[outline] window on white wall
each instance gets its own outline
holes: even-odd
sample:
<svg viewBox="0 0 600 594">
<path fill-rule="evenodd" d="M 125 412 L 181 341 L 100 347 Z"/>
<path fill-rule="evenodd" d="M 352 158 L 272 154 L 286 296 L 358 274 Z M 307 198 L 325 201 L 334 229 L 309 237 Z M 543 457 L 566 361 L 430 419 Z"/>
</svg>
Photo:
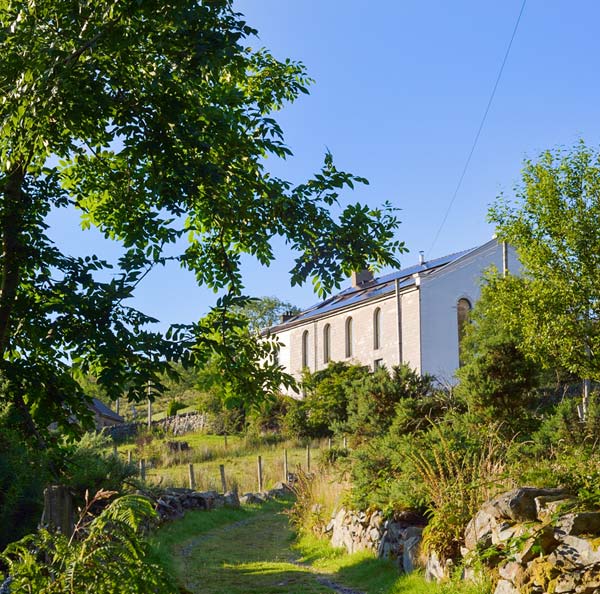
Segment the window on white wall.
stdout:
<svg viewBox="0 0 600 594">
<path fill-rule="evenodd" d="M 471 302 L 465 298 L 460 298 L 457 303 L 457 316 L 458 338 L 459 366 L 462 366 L 464 362 L 462 354 L 462 345 L 465 332 L 469 319 L 469 315 L 472 308 Z"/>
<path fill-rule="evenodd" d="M 374 350 L 378 350 L 381 346 L 381 308 L 376 308 L 373 315 L 373 346 Z"/>
<path fill-rule="evenodd" d="M 347 317 L 345 324 L 345 354 L 346 358 L 350 358 L 353 354 L 353 333 L 352 331 L 353 321 L 351 317 Z"/>
<path fill-rule="evenodd" d="M 309 341 L 309 334 L 308 330 L 305 330 L 302 335 L 302 367 L 303 369 L 308 367 L 308 363 Z"/>
<path fill-rule="evenodd" d="M 330 347 L 330 335 L 331 333 L 330 328 L 330 324 L 326 324 L 323 329 L 323 363 L 327 363 L 331 360 Z"/>
</svg>

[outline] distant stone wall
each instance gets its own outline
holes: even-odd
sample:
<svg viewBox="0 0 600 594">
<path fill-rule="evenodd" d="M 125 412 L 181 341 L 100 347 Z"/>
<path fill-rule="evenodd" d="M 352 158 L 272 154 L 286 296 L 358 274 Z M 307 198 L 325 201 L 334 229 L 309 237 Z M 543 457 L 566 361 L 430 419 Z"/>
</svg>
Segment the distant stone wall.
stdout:
<svg viewBox="0 0 600 594">
<path fill-rule="evenodd" d="M 207 415 L 203 413 L 187 413 L 189 414 L 176 415 L 152 422 L 152 428 L 159 428 L 175 436 L 183 435 L 190 432 L 208 430 L 209 426 Z M 147 423 L 139 422 L 134 422 L 104 428 L 104 432 L 115 440 L 119 441 L 133 437 L 141 430 L 143 430 L 147 427 Z"/>
</svg>

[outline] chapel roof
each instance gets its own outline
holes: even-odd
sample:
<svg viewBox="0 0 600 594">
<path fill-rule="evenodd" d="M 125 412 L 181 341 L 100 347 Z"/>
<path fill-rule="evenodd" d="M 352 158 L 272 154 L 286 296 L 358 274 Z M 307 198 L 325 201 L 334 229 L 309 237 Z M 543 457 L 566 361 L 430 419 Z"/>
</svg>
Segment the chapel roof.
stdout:
<svg viewBox="0 0 600 594">
<path fill-rule="evenodd" d="M 278 332 L 339 310 L 386 295 L 395 291 L 396 281 L 398 281 L 399 289 L 403 289 L 415 285 L 416 281 L 415 275 L 427 275 L 455 261 L 478 248 L 472 248 L 427 261 L 375 278 L 358 286 L 351 286 L 332 296 L 302 311 L 283 322 L 269 329 L 270 332 Z"/>
</svg>

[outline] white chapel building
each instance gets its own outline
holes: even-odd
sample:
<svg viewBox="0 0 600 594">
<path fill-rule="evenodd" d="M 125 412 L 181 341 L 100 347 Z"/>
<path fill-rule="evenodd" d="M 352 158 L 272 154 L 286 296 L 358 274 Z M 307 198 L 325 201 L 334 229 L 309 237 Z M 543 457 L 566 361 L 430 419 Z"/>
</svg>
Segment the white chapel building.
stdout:
<svg viewBox="0 0 600 594">
<path fill-rule="evenodd" d="M 420 374 L 432 374 L 441 382 L 452 382 L 454 373 L 459 366 L 459 337 L 470 310 L 479 297 L 483 273 L 493 265 L 499 270 L 519 271 L 520 267 L 515 250 L 493 239 L 482 246 L 428 261 L 423 260 L 413 266 L 375 279 L 369 271 L 353 274 L 351 287 L 293 316 L 283 316 L 281 324 L 269 329 L 281 342 L 278 360 L 287 372 L 299 379 L 304 367 L 313 372 L 327 367 L 330 361 L 343 361 L 368 365 L 373 369 L 383 365 L 389 368 L 404 361 Z"/>
</svg>

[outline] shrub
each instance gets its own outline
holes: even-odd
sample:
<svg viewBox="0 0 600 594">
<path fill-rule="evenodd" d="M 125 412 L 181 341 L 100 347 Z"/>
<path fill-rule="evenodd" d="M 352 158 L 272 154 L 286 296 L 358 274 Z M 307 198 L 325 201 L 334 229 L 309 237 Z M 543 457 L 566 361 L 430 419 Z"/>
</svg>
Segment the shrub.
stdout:
<svg viewBox="0 0 600 594">
<path fill-rule="evenodd" d="M 167 417 L 175 416 L 179 410 L 187 408 L 187 405 L 177 400 L 170 400 L 167 406 L 166 413 Z"/>
<path fill-rule="evenodd" d="M 103 489 L 113 491 L 121 492 L 125 481 L 136 474 L 135 468 L 111 452 L 112 439 L 102 433 L 96 434 L 87 432 L 76 445 L 64 448 L 65 456 L 62 483 L 72 488 L 77 498 L 82 500 L 87 490 L 93 493 Z"/>
<path fill-rule="evenodd" d="M 435 391 L 433 387 L 433 378 L 427 375 L 421 376 L 413 371 L 408 365 L 394 366 L 391 372 L 384 368 L 379 368 L 375 372 L 368 374 L 352 383 L 348 400 L 347 422 L 338 425 L 339 429 L 352 436 L 353 443 L 357 444 L 386 432 L 396 417 L 398 410 L 398 406 L 402 406 L 405 401 L 412 400 L 413 404 L 417 402 L 423 403 L 430 402 Z M 422 420 L 422 410 L 418 410 L 417 417 Z M 403 412 L 409 411 L 407 406 Z"/>
</svg>

